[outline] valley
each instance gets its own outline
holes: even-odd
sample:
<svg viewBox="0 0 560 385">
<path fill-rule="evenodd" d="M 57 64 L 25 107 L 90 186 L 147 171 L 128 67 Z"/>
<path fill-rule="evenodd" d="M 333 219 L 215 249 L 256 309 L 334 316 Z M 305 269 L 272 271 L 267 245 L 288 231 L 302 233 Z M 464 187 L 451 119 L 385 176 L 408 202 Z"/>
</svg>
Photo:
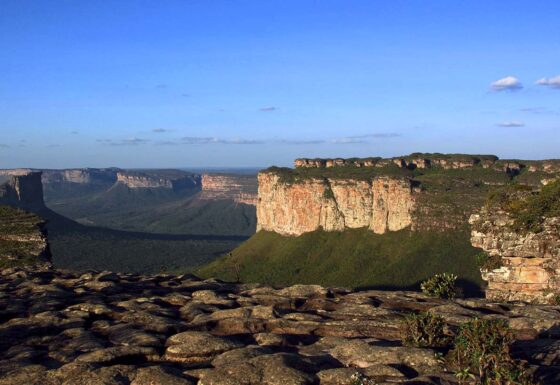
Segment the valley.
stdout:
<svg viewBox="0 0 560 385">
<path fill-rule="evenodd" d="M 178 170 L 135 170 L 130 172 L 114 169 L 33 170 L 1 170 L 0 175 L 4 181 L 5 194 L 0 194 L 0 204 L 5 203 L 35 212 L 45 219 L 54 266 L 82 271 L 90 269 L 145 273 L 173 272 L 178 273 L 189 272 L 232 250 L 255 231 L 255 207 L 237 200 L 256 193 L 256 178 L 246 175 L 238 176 L 243 183 L 237 183 L 230 193 L 226 186 L 213 185 L 205 189 L 201 183 L 202 175 Z M 21 184 L 30 197 L 18 195 L 17 190 Z M 220 186 L 220 196 L 212 195 L 213 191 Z M 238 177 L 234 174 L 230 178 L 234 180 Z"/>
</svg>

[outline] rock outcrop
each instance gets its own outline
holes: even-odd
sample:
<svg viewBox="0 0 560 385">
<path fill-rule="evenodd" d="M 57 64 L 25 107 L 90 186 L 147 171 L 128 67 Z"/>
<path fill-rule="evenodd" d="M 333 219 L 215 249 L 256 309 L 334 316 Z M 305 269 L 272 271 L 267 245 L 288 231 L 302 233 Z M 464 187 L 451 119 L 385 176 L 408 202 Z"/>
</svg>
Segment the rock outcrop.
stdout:
<svg viewBox="0 0 560 385">
<path fill-rule="evenodd" d="M 34 210 L 38 210 L 44 207 L 43 194 L 43 189 L 41 179 L 41 172 L 31 172 L 29 173 L 16 176 L 11 176 L 9 180 L 0 186 L 0 204 L 18 207 L 33 211 Z"/>
<path fill-rule="evenodd" d="M 69 183 L 84 184 L 107 183 L 114 183 L 117 179 L 117 169 L 113 168 L 100 169 L 94 168 L 81 168 L 79 169 L 49 170 L 43 170 L 43 175 L 42 180 L 44 184 L 49 184 L 65 182 Z"/>
<path fill-rule="evenodd" d="M 297 168 L 321 168 L 344 167 L 385 167 L 392 164 L 396 165 L 401 168 L 410 169 L 425 169 L 433 167 L 440 167 L 447 170 L 454 169 L 472 169 L 476 167 L 488 168 L 514 175 L 519 173 L 523 169 L 527 169 L 528 172 L 560 173 L 560 160 L 527 161 L 505 160 L 499 160 L 498 156 L 490 155 L 443 154 L 429 154 L 415 153 L 407 156 L 390 158 L 371 157 L 367 158 L 355 158 L 345 159 L 341 158 L 327 159 L 315 158 L 317 159 L 301 158 L 294 160 L 294 166 Z"/>
<path fill-rule="evenodd" d="M 257 210 L 257 230 L 273 231 L 283 235 L 298 235 L 320 229 L 327 231 L 341 231 L 347 228 L 367 227 L 376 233 L 381 234 L 387 231 L 401 230 L 411 225 L 415 199 L 415 189 L 412 181 L 405 178 L 378 177 L 370 180 L 311 178 L 291 183 L 282 180 L 281 176 L 273 172 L 260 172 L 258 179 L 259 184 Z"/>
<path fill-rule="evenodd" d="M 46 235 L 45 222 L 36 215 L 8 206 L 0 206 L 0 268 L 8 266 L 41 265 L 45 265 L 49 263 L 50 259 L 50 253 Z"/>
<path fill-rule="evenodd" d="M 487 298 L 499 301 L 508 301 L 517 300 L 542 303 L 548 303 L 560 300 L 560 218 L 546 218 L 542 226 L 542 230 L 536 233 L 529 231 L 523 232 L 517 231 L 512 228 L 514 221 L 505 210 L 484 207 L 479 214 L 472 215 L 470 219 L 473 228 L 471 239 L 473 246 L 481 248 L 492 257 L 498 258 L 501 266 L 493 269 L 482 269 L 482 276 L 488 283 L 486 294 Z"/>
<path fill-rule="evenodd" d="M 230 199 L 236 202 L 251 205 L 256 205 L 257 201 L 257 182 L 255 176 L 216 174 L 203 174 L 201 177 L 201 186 L 202 190 L 201 199 L 211 200 Z"/>
<path fill-rule="evenodd" d="M 448 371 L 431 348 L 402 347 L 399 325 L 404 315 L 428 310 L 445 318 L 446 329 L 453 330 L 474 317 L 507 320 L 516 338 L 512 353 L 514 358 L 528 360 L 529 370 L 541 385 L 557 384 L 560 380 L 559 330 L 560 326 L 559 307 L 518 304 L 496 304 L 483 299 L 441 300 L 411 292 L 356 291 L 301 285 L 277 289 L 259 285 L 228 284 L 214 280 L 201 280 L 189 275 L 177 276 L 162 275 L 152 276 L 90 272 L 82 274 L 53 270 L 42 271 L 12 268 L 0 271 L 0 385 L 132 384 L 205 385 L 338 385 L 355 383 L 352 376 L 358 372 L 376 384 L 457 385 L 460 381 L 453 373 Z"/>
<path fill-rule="evenodd" d="M 156 188 L 171 189 L 175 190 L 191 188 L 200 188 L 200 176 L 197 175 L 179 172 L 170 172 L 166 173 L 165 171 L 149 173 L 145 172 L 127 171 L 119 171 L 117 174 L 117 182 L 133 189 L 142 188 Z"/>
</svg>

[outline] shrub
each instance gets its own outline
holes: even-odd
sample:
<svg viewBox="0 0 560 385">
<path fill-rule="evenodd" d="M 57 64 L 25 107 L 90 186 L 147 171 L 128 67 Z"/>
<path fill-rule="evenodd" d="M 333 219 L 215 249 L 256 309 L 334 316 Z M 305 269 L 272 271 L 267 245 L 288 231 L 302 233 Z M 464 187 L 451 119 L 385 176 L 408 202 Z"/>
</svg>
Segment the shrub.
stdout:
<svg viewBox="0 0 560 385">
<path fill-rule="evenodd" d="M 480 385 L 527 385 L 532 384 L 530 377 L 521 362 L 513 359 L 510 355 L 510 345 L 513 339 L 511 330 L 505 321 L 496 319 L 489 320 L 474 319 L 461 326 L 454 342 L 454 348 L 449 352 L 448 363 L 456 372 L 456 376 L 461 380 L 478 377 Z"/>
<path fill-rule="evenodd" d="M 400 329 L 402 342 L 404 346 L 427 347 L 440 347 L 445 346 L 450 342 L 448 337 L 445 333 L 445 322 L 443 317 L 429 312 L 425 312 L 417 314 L 415 313 L 408 314 L 401 322 Z"/>
<path fill-rule="evenodd" d="M 449 273 L 441 273 L 443 274 L 438 274 L 421 283 L 421 288 L 422 292 L 430 296 L 449 299 L 455 297 L 456 293 L 456 289 L 455 284 L 457 277 L 456 275 Z"/>
<path fill-rule="evenodd" d="M 492 270 L 500 268 L 503 264 L 502 261 L 501 256 L 497 255 L 490 255 L 486 252 L 482 252 L 476 255 L 476 263 L 478 267 L 482 270 Z"/>
<path fill-rule="evenodd" d="M 375 381 L 371 379 L 369 379 L 365 376 L 359 372 L 355 372 L 351 377 L 352 381 L 352 385 L 376 385 Z"/>
<path fill-rule="evenodd" d="M 513 220 L 512 228 L 517 231 L 523 231 L 538 232 L 542 231 L 542 225 L 545 217 L 551 217 L 560 216 L 560 179 L 545 186 L 537 193 L 530 193 L 531 188 L 526 186 L 518 185 L 509 186 L 495 191 L 488 196 L 487 204 L 490 206 L 496 206 L 508 212 Z"/>
</svg>

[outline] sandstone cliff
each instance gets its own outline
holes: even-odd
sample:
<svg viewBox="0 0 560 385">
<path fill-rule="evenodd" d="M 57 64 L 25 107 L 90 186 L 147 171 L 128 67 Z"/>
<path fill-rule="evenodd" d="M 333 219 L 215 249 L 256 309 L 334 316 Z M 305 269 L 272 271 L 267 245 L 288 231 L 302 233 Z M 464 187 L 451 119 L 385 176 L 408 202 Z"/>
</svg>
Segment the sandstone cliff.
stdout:
<svg viewBox="0 0 560 385">
<path fill-rule="evenodd" d="M 203 174 L 201 177 L 201 186 L 202 190 L 201 199 L 211 200 L 230 199 L 236 202 L 251 205 L 256 205 L 257 201 L 257 184 L 254 176 L 235 175 L 215 174 Z"/>
<path fill-rule="evenodd" d="M 12 176 L 9 181 L 1 185 L 0 186 L 0 204 L 8 205 L 22 208 L 30 210 L 36 210 L 44 207 L 42 182 L 41 181 L 41 172 L 31 172 L 24 175 Z"/>
<path fill-rule="evenodd" d="M 82 184 L 105 183 L 114 183 L 117 179 L 117 169 L 111 168 L 104 169 L 88 168 L 81 168 L 79 169 L 49 170 L 43 170 L 43 175 L 42 180 L 44 184 L 48 184 L 66 182 L 71 183 Z"/>
<path fill-rule="evenodd" d="M 521 230 L 515 226 L 516 220 L 510 212 L 499 207 L 489 205 L 485 207 L 477 214 L 471 216 L 472 231 L 471 240 L 473 246 L 481 248 L 498 262 L 493 266 L 482 269 L 482 277 L 488 282 L 487 297 L 493 300 L 519 300 L 543 303 L 555 302 L 560 299 L 560 217 L 545 217 L 537 230 Z"/>
<path fill-rule="evenodd" d="M 273 231 L 285 235 L 299 235 L 322 228 L 326 231 L 341 231 L 347 228 L 355 228 L 366 227 L 379 234 L 402 229 L 411 225 L 415 199 L 415 191 L 412 181 L 402 178 L 379 177 L 369 180 L 313 178 L 294 183 L 286 183 L 279 175 L 272 172 L 261 172 L 258 177 L 259 184 L 257 210 L 257 230 Z"/>
<path fill-rule="evenodd" d="M 163 171 L 146 172 L 132 171 L 121 171 L 117 172 L 117 182 L 133 189 L 140 188 L 154 188 L 173 189 L 175 190 L 189 188 L 200 188 L 200 176 L 178 171 Z"/>
</svg>

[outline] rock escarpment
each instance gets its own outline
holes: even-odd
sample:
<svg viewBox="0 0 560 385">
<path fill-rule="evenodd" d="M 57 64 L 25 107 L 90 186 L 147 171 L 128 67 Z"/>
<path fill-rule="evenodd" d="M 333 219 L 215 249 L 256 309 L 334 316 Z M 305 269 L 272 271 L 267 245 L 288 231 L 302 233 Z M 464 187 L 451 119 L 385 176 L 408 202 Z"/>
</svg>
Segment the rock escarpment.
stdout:
<svg viewBox="0 0 560 385">
<path fill-rule="evenodd" d="M 379 177 L 369 180 L 311 178 L 293 183 L 288 183 L 279 175 L 273 172 L 261 172 L 258 177 L 259 186 L 257 210 L 257 229 L 277 232 L 284 235 L 298 235 L 320 229 L 327 231 L 341 231 L 347 228 L 367 227 L 376 233 L 381 234 L 387 231 L 395 231 L 411 226 L 415 199 L 415 189 L 411 180 L 404 178 Z"/>
<path fill-rule="evenodd" d="M 189 188 L 200 188 L 200 176 L 178 171 L 171 171 L 167 172 L 163 171 L 150 172 L 120 171 L 117 174 L 117 182 L 133 189 L 142 188 L 158 188 L 178 190 Z"/>
<path fill-rule="evenodd" d="M 202 190 L 201 199 L 211 200 L 230 199 L 236 202 L 251 205 L 256 205 L 257 201 L 257 182 L 254 176 L 235 175 L 215 174 L 203 174 L 201 177 L 201 186 Z"/>
<path fill-rule="evenodd" d="M 42 180 L 44 184 L 50 184 L 66 182 L 69 183 L 84 184 L 107 183 L 114 183 L 117 179 L 117 169 L 113 168 L 98 169 L 96 168 L 83 168 L 79 169 L 49 170 L 44 170 Z"/>
<path fill-rule="evenodd" d="M 456 169 L 472 169 L 476 167 L 481 167 L 485 169 L 491 169 L 505 172 L 509 174 L 518 174 L 523 168 L 530 172 L 560 173 L 560 160 L 555 159 L 551 160 L 535 161 L 500 160 L 497 156 L 491 155 L 442 154 L 418 153 L 414 153 L 407 156 L 388 158 L 373 157 L 365 158 L 353 158 L 345 159 L 341 158 L 327 159 L 318 158 L 314 159 L 304 158 L 299 158 L 294 161 L 295 168 L 313 168 L 352 167 L 374 167 L 378 168 L 387 166 L 393 164 L 401 168 L 412 169 L 425 169 L 433 167 L 440 167 L 447 170 Z"/>
<path fill-rule="evenodd" d="M 483 279 L 489 282 L 486 292 L 486 297 L 493 300 L 506 301 L 517 300 L 544 303 L 548 303 L 558 300 L 560 295 L 560 217 L 546 218 L 539 232 L 522 232 L 512 229 L 514 221 L 508 213 L 503 210 L 484 208 L 480 213 L 471 216 L 470 222 L 473 226 L 471 239 L 473 246 L 481 248 L 491 256 L 499 258 L 501 266 L 491 269 L 486 268 L 482 270 Z"/>
<path fill-rule="evenodd" d="M 3 269 L 0 276 L 0 385 L 130 384 L 219 385 L 337 385 L 354 383 L 352 377 L 357 371 L 377 384 L 456 385 L 461 381 L 451 372 L 447 371 L 433 349 L 404 347 L 400 341 L 399 323 L 405 314 L 428 310 L 443 317 L 450 331 L 474 317 L 507 320 L 517 340 L 513 348 L 513 357 L 527 360 L 541 385 L 557 384 L 560 379 L 559 356 L 560 320 L 558 307 L 514 304 L 496 304 L 483 299 L 439 300 L 411 292 L 357 291 L 300 285 L 277 289 L 258 285 L 229 284 L 213 280 L 201 280 L 191 276 L 117 274 L 108 272 L 79 274 L 54 270 Z"/>
<path fill-rule="evenodd" d="M 49 263 L 50 259 L 50 253 L 46 235 L 45 223 L 42 219 L 35 215 L 9 206 L 0 206 L 0 268 L 8 266 L 39 265 L 45 265 Z"/>
<path fill-rule="evenodd" d="M 43 189 L 41 179 L 41 172 L 31 172 L 29 173 L 15 176 L 11 176 L 9 180 L 0 186 L 0 204 L 13 206 L 31 210 L 37 210 L 44 208 L 43 193 Z"/>
</svg>

